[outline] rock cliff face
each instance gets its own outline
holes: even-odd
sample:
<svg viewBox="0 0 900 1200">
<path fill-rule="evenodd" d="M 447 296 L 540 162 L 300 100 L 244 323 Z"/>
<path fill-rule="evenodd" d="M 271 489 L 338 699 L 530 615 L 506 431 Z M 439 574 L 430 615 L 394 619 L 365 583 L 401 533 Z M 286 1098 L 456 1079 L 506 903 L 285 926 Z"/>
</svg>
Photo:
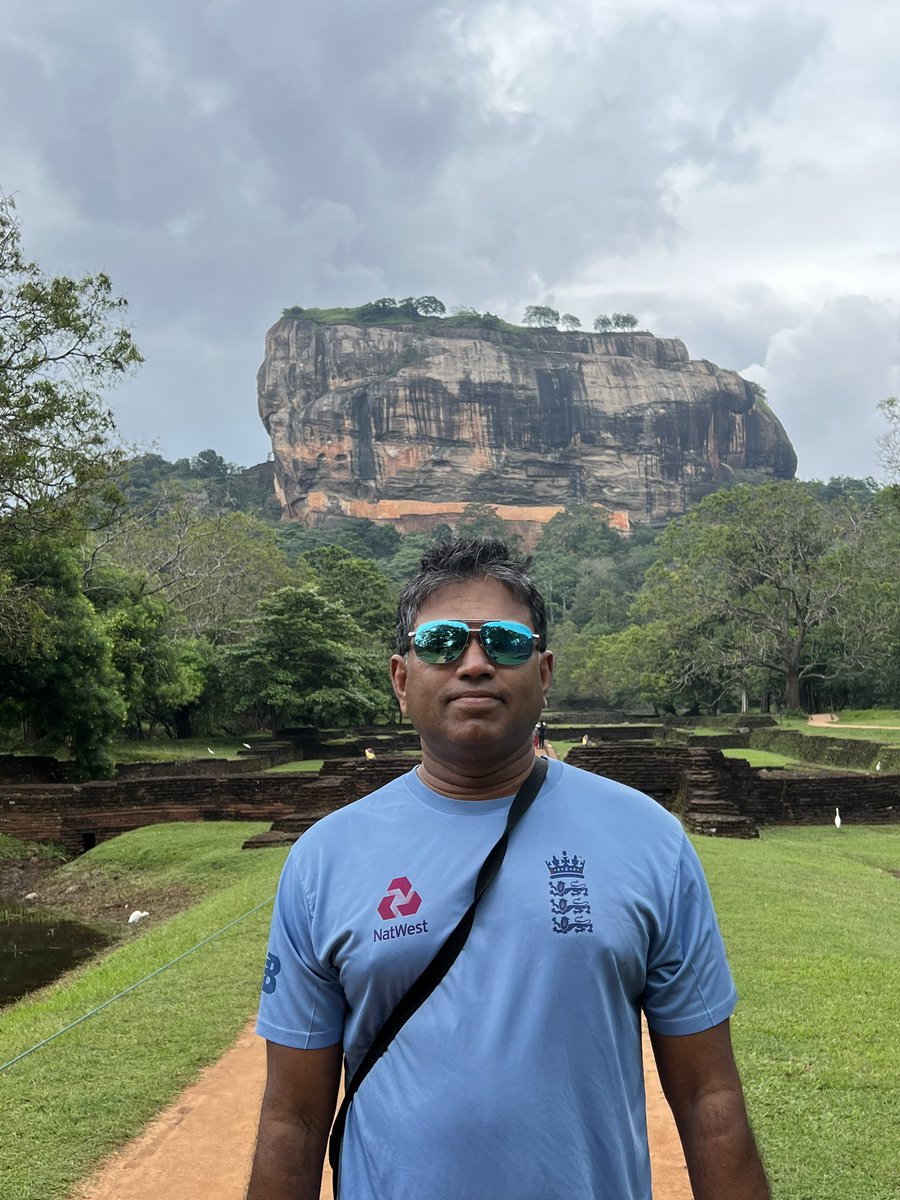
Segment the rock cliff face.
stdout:
<svg viewBox="0 0 900 1200">
<path fill-rule="evenodd" d="M 632 521 L 664 523 L 727 481 L 793 478 L 797 457 L 779 421 L 741 377 L 705 361 L 691 361 L 682 342 L 642 333 L 594 334 L 536 330 L 517 332 L 441 327 L 440 322 L 399 326 L 323 325 L 310 320 L 282 319 L 267 334 L 265 359 L 258 376 L 259 411 L 273 443 L 277 492 L 286 516 L 317 526 L 348 515 L 395 522 L 404 532 L 451 522 L 472 501 L 491 503 L 531 543 L 542 525 L 565 506 L 582 502 L 606 507 L 620 528 Z"/>
</svg>

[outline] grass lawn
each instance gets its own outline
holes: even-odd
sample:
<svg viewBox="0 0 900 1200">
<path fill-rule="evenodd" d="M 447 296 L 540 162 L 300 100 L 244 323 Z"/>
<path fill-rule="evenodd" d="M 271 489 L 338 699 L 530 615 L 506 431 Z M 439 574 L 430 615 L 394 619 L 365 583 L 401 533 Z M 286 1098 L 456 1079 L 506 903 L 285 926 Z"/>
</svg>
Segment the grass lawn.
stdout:
<svg viewBox="0 0 900 1200">
<path fill-rule="evenodd" d="M 743 748 L 726 748 L 721 751 L 724 756 L 730 758 L 738 758 L 746 760 L 749 765 L 756 767 L 767 767 L 780 768 L 797 766 L 806 769 L 812 769 L 808 763 L 802 763 L 798 760 L 791 759 L 773 752 Z"/>
<path fill-rule="evenodd" d="M 0 1074 L 0 1200 L 61 1200 L 98 1160 L 137 1132 L 208 1064 L 229 1047 L 257 1005 L 271 906 L 267 904 L 240 924 L 91 1018 Z M 142 829 L 107 842 L 62 869 L 75 879 L 80 871 L 103 869 L 113 882 L 124 874 L 138 873 L 149 884 L 187 887 L 202 899 L 190 909 L 153 927 L 151 918 L 107 956 L 66 976 L 62 981 L 3 1010 L 0 1019 L 0 1065 L 58 1031 L 272 896 L 286 853 L 284 848 L 242 851 L 241 843 L 270 824 L 222 822 L 173 824 Z"/>
<path fill-rule="evenodd" d="M 896 1071 L 900 1047 L 900 827 L 845 827 L 839 832 L 830 827 L 766 830 L 758 841 L 695 838 L 716 902 L 741 1000 L 732 1023 L 751 1115 L 778 1200 L 895 1200 L 900 1191 L 896 1151 Z M 62 1200 L 98 1159 L 139 1130 L 207 1064 L 225 1051 L 256 1006 L 270 907 L 266 905 L 233 929 L 0 1075 L 0 1200 Z M 3 1011 L 0 1021 L 0 1064 L 59 1029 L 273 895 L 285 849 L 240 851 L 242 840 L 268 825 L 224 823 L 162 825 L 117 837 L 61 869 L 73 877 L 87 868 L 190 888 L 202 899 L 187 911 L 154 927 L 149 922 L 101 961 L 68 975 L 64 981 Z"/>
<path fill-rule="evenodd" d="M 162 738 L 142 741 L 120 740 L 114 744 L 113 753 L 117 763 L 160 762 L 210 758 L 209 749 L 213 749 L 215 758 L 238 759 L 238 751 L 242 749 L 243 738 L 206 738 L 174 739 Z"/>
<path fill-rule="evenodd" d="M 851 724 L 859 724 L 895 726 L 900 730 L 900 709 L 884 708 L 874 708 L 862 710 L 842 710 L 837 714 L 839 722 Z"/>
<path fill-rule="evenodd" d="M 24 854 L 31 856 L 49 860 L 57 860 L 67 858 L 68 854 L 62 847 L 54 843 L 42 842 L 32 842 L 24 843 L 20 840 L 4 834 L 0 834 L 0 860 L 7 859 L 21 859 Z"/>
<path fill-rule="evenodd" d="M 243 747 L 242 743 L 247 739 L 240 737 L 211 737 L 172 739 L 163 737 L 139 741 L 123 738 L 114 742 L 112 748 L 113 757 L 117 763 L 162 762 L 210 758 L 209 749 L 213 749 L 215 757 L 234 760 Z M 38 747 L 25 750 L 18 746 L 13 752 L 18 754 L 33 753 L 46 754 L 65 762 L 70 757 L 67 749 L 63 744 L 49 746 L 42 744 Z"/>
<path fill-rule="evenodd" d="M 900 827 L 845 827 L 839 832 L 830 827 L 766 830 L 758 841 L 694 838 L 710 882 L 741 999 L 732 1023 L 735 1044 L 753 1122 L 778 1200 L 895 1200 L 900 1193 L 896 1075 L 900 1046 Z"/>
<path fill-rule="evenodd" d="M 835 769 L 802 760 L 790 758 L 774 752 L 744 748 L 725 748 L 720 751 L 726 757 L 734 759 L 744 759 L 751 767 L 763 767 L 795 769 L 811 774 L 821 770 L 833 770 Z M 865 774 L 864 769 L 842 766 L 840 770 Z"/>
<path fill-rule="evenodd" d="M 805 717 L 784 717 L 778 720 L 778 728 L 796 730 L 807 736 L 819 736 L 867 740 L 880 745 L 900 746 L 900 711 L 892 709 L 845 710 L 837 714 L 838 722 L 824 725 L 811 725 Z"/>
<path fill-rule="evenodd" d="M 278 765 L 267 769 L 265 773 L 315 772 L 320 770 L 324 761 L 323 759 L 304 759 Z"/>
</svg>

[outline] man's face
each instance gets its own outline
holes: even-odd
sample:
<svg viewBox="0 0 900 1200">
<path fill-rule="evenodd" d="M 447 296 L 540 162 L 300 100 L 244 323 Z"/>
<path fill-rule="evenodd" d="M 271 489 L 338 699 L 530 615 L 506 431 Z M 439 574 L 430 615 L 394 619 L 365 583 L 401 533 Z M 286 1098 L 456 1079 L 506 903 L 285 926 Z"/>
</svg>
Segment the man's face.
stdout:
<svg viewBox="0 0 900 1200">
<path fill-rule="evenodd" d="M 403 714 L 409 717 L 428 749 L 446 753 L 468 752 L 478 758 L 487 753 L 513 753 L 529 742 L 552 677 L 552 653 L 535 651 L 527 663 L 514 668 L 493 663 L 486 655 L 477 637 L 472 636 L 460 659 L 448 664 L 429 664 L 420 660 L 412 648 L 405 658 L 395 654 L 391 661 L 392 682 Z M 486 578 L 449 584 L 432 595 L 418 613 L 416 627 L 430 620 L 449 619 L 471 622 L 500 619 L 514 620 L 532 628 L 531 611 L 497 580 Z"/>
</svg>

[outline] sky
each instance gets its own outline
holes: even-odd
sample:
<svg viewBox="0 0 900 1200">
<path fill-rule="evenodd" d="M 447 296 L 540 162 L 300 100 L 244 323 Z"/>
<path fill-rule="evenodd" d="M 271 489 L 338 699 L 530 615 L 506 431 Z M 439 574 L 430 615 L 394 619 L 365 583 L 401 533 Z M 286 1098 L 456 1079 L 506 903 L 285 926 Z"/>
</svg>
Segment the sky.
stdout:
<svg viewBox="0 0 900 1200">
<path fill-rule="evenodd" d="M 760 383 L 798 451 L 798 477 L 878 476 L 877 439 L 887 428 L 876 404 L 900 391 L 900 78 L 900 7 L 888 0 L 761 2 L 746 0 L 576 0 L 564 7 L 522 0 L 198 0 L 132 5 L 106 0 L 5 0 L 0 42 L 0 191 L 15 197 L 26 254 L 50 273 L 108 273 L 129 304 L 129 320 L 146 362 L 108 397 L 123 436 L 172 460 L 211 447 L 238 465 L 264 461 L 271 446 L 257 413 L 255 379 L 268 329 L 288 306 L 354 305 L 382 296 L 432 295 L 518 322 L 527 304 L 549 304 L 590 324 L 597 314 L 628 310 L 657 335 L 682 338 L 693 358 L 708 359 Z"/>
</svg>

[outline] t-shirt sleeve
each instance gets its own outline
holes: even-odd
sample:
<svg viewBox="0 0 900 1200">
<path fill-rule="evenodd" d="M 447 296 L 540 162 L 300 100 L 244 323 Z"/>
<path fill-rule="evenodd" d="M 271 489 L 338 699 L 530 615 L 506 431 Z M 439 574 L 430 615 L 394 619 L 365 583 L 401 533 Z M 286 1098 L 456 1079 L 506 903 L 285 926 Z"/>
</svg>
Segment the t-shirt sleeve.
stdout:
<svg viewBox="0 0 900 1200">
<path fill-rule="evenodd" d="M 303 884 L 300 854 L 292 851 L 284 867 L 277 890 L 264 970 L 257 1031 L 262 1036 L 276 1043 L 301 1049 L 316 1049 L 342 1041 L 346 1004 L 337 972 L 331 964 L 321 962 L 315 950 L 314 913 Z"/>
<path fill-rule="evenodd" d="M 651 942 L 645 991 L 642 1000 L 649 1027 L 665 1035 L 685 1035 L 703 1031 L 728 1018 L 734 1010 L 737 997 L 706 879 L 695 851 L 685 835 L 682 840 L 667 920 Z"/>
</svg>

